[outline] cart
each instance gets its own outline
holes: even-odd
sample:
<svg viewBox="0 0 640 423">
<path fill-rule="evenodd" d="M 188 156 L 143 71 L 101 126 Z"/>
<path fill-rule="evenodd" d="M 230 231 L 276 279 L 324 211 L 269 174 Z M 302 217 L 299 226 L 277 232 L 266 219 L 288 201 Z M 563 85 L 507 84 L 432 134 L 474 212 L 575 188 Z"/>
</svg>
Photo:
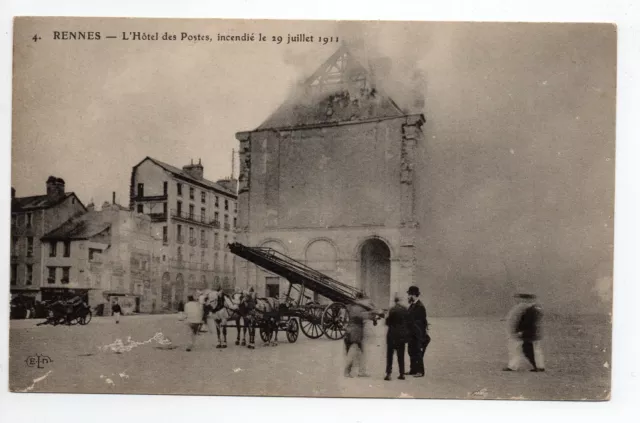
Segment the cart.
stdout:
<svg viewBox="0 0 640 423">
<path fill-rule="evenodd" d="M 286 331 L 288 340 L 293 343 L 297 339 L 299 329 L 309 338 L 316 339 L 324 335 L 329 338 L 335 340 L 342 339 L 345 335 L 349 316 L 347 305 L 354 304 L 361 290 L 338 281 L 274 249 L 261 247 L 248 247 L 236 242 L 229 244 L 229 248 L 232 253 L 252 263 L 289 281 L 289 288 L 280 310 L 281 317 L 278 322 L 278 328 Z M 304 296 L 307 290 L 317 293 L 332 301 L 329 305 L 324 305 L 311 301 L 304 301 L 310 297 Z M 260 333 L 263 341 L 267 342 L 267 332 L 261 328 Z M 376 309 L 372 307 L 363 306 L 370 312 Z M 292 297 L 293 291 L 297 291 L 297 298 Z"/>
</svg>

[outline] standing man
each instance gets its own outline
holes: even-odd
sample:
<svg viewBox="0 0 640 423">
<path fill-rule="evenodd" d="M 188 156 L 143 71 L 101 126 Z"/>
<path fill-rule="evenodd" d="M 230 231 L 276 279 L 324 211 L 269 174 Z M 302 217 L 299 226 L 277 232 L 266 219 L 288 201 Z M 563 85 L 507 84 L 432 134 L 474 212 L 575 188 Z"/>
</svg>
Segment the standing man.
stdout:
<svg viewBox="0 0 640 423">
<path fill-rule="evenodd" d="M 415 286 L 411 286 L 407 292 L 410 305 L 409 310 L 409 327 L 410 329 L 408 347 L 410 359 L 410 369 L 409 373 L 415 377 L 423 377 L 425 372 L 424 365 L 424 355 L 427 347 L 430 343 L 431 339 L 427 331 L 428 325 L 426 309 L 419 298 L 420 294 L 419 288 Z"/>
<path fill-rule="evenodd" d="M 399 303 L 399 298 L 396 293 L 394 297 L 394 306 L 390 309 L 385 322 L 388 327 L 387 336 L 386 375 L 384 380 L 388 381 L 391 380 L 392 364 L 394 351 L 396 351 L 399 370 L 399 375 L 398 379 L 404 380 L 405 368 L 404 357 L 405 359 L 405 346 L 408 336 L 408 324 L 409 318 L 407 308 Z"/>
<path fill-rule="evenodd" d="M 115 318 L 116 324 L 119 324 L 120 317 L 122 312 L 120 305 L 119 306 L 118 301 L 116 297 L 115 300 L 112 306 L 112 314 Z"/>
<path fill-rule="evenodd" d="M 203 309 L 200 303 L 194 300 L 193 296 L 188 296 L 188 301 L 184 307 L 184 319 L 186 319 L 188 325 L 191 333 L 190 344 L 187 346 L 186 351 L 191 351 L 194 347 L 197 335 L 203 320 Z"/>
</svg>

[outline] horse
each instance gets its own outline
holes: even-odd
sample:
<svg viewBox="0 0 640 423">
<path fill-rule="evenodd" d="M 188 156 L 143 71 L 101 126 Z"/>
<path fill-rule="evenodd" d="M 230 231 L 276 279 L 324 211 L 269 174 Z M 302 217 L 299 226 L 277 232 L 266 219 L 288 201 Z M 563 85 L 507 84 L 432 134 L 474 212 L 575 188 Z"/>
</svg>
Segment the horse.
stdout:
<svg viewBox="0 0 640 423">
<path fill-rule="evenodd" d="M 250 291 L 244 294 L 242 304 L 246 310 L 245 319 L 246 324 L 249 328 L 249 343 L 248 348 L 255 349 L 255 330 L 256 326 L 261 326 L 265 331 L 267 336 L 267 340 L 264 345 L 278 346 L 278 325 L 280 318 L 279 303 L 278 299 L 270 297 L 268 298 L 258 298 L 256 292 Z M 271 340 L 274 334 L 273 340 Z"/>
<path fill-rule="evenodd" d="M 236 345 L 240 345 L 240 320 L 242 316 L 240 304 L 241 298 L 240 293 L 233 294 L 235 301 L 221 290 L 216 291 L 208 291 L 203 294 L 205 297 L 205 315 L 204 319 L 206 322 L 210 332 L 213 333 L 211 322 L 212 320 L 215 324 L 218 343 L 216 348 L 227 348 L 227 338 L 226 340 L 227 331 L 226 326 L 228 321 L 236 321 L 237 335 Z M 246 326 L 242 343 L 244 346 L 246 343 Z M 223 337 L 220 337 L 221 329 Z"/>
</svg>

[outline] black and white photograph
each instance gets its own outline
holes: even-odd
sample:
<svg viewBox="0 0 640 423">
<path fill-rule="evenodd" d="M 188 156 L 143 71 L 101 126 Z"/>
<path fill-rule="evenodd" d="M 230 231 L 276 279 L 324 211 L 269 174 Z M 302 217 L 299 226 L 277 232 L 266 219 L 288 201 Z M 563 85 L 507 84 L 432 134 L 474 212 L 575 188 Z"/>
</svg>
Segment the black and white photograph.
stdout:
<svg viewBox="0 0 640 423">
<path fill-rule="evenodd" d="M 612 23 L 465 22 L 16 17 L 13 24 L 10 265 L 9 390 L 15 393 L 142 394 L 340 398 L 395 398 L 607 401 L 611 393 L 618 30 Z"/>
</svg>

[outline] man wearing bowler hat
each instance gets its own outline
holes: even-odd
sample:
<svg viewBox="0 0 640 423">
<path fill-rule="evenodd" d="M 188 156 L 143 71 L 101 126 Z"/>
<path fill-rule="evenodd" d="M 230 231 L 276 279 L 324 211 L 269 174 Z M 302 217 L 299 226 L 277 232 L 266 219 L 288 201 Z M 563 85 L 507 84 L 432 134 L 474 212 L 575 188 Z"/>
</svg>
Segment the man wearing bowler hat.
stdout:
<svg viewBox="0 0 640 423">
<path fill-rule="evenodd" d="M 407 290 L 409 305 L 409 331 L 410 333 L 408 345 L 408 351 L 410 358 L 410 369 L 409 374 L 415 377 L 423 377 L 425 372 L 424 365 L 424 355 L 427 347 L 431 340 L 427 332 L 428 325 L 426 309 L 419 298 L 420 294 L 420 289 L 416 286 L 412 286 Z"/>
</svg>

